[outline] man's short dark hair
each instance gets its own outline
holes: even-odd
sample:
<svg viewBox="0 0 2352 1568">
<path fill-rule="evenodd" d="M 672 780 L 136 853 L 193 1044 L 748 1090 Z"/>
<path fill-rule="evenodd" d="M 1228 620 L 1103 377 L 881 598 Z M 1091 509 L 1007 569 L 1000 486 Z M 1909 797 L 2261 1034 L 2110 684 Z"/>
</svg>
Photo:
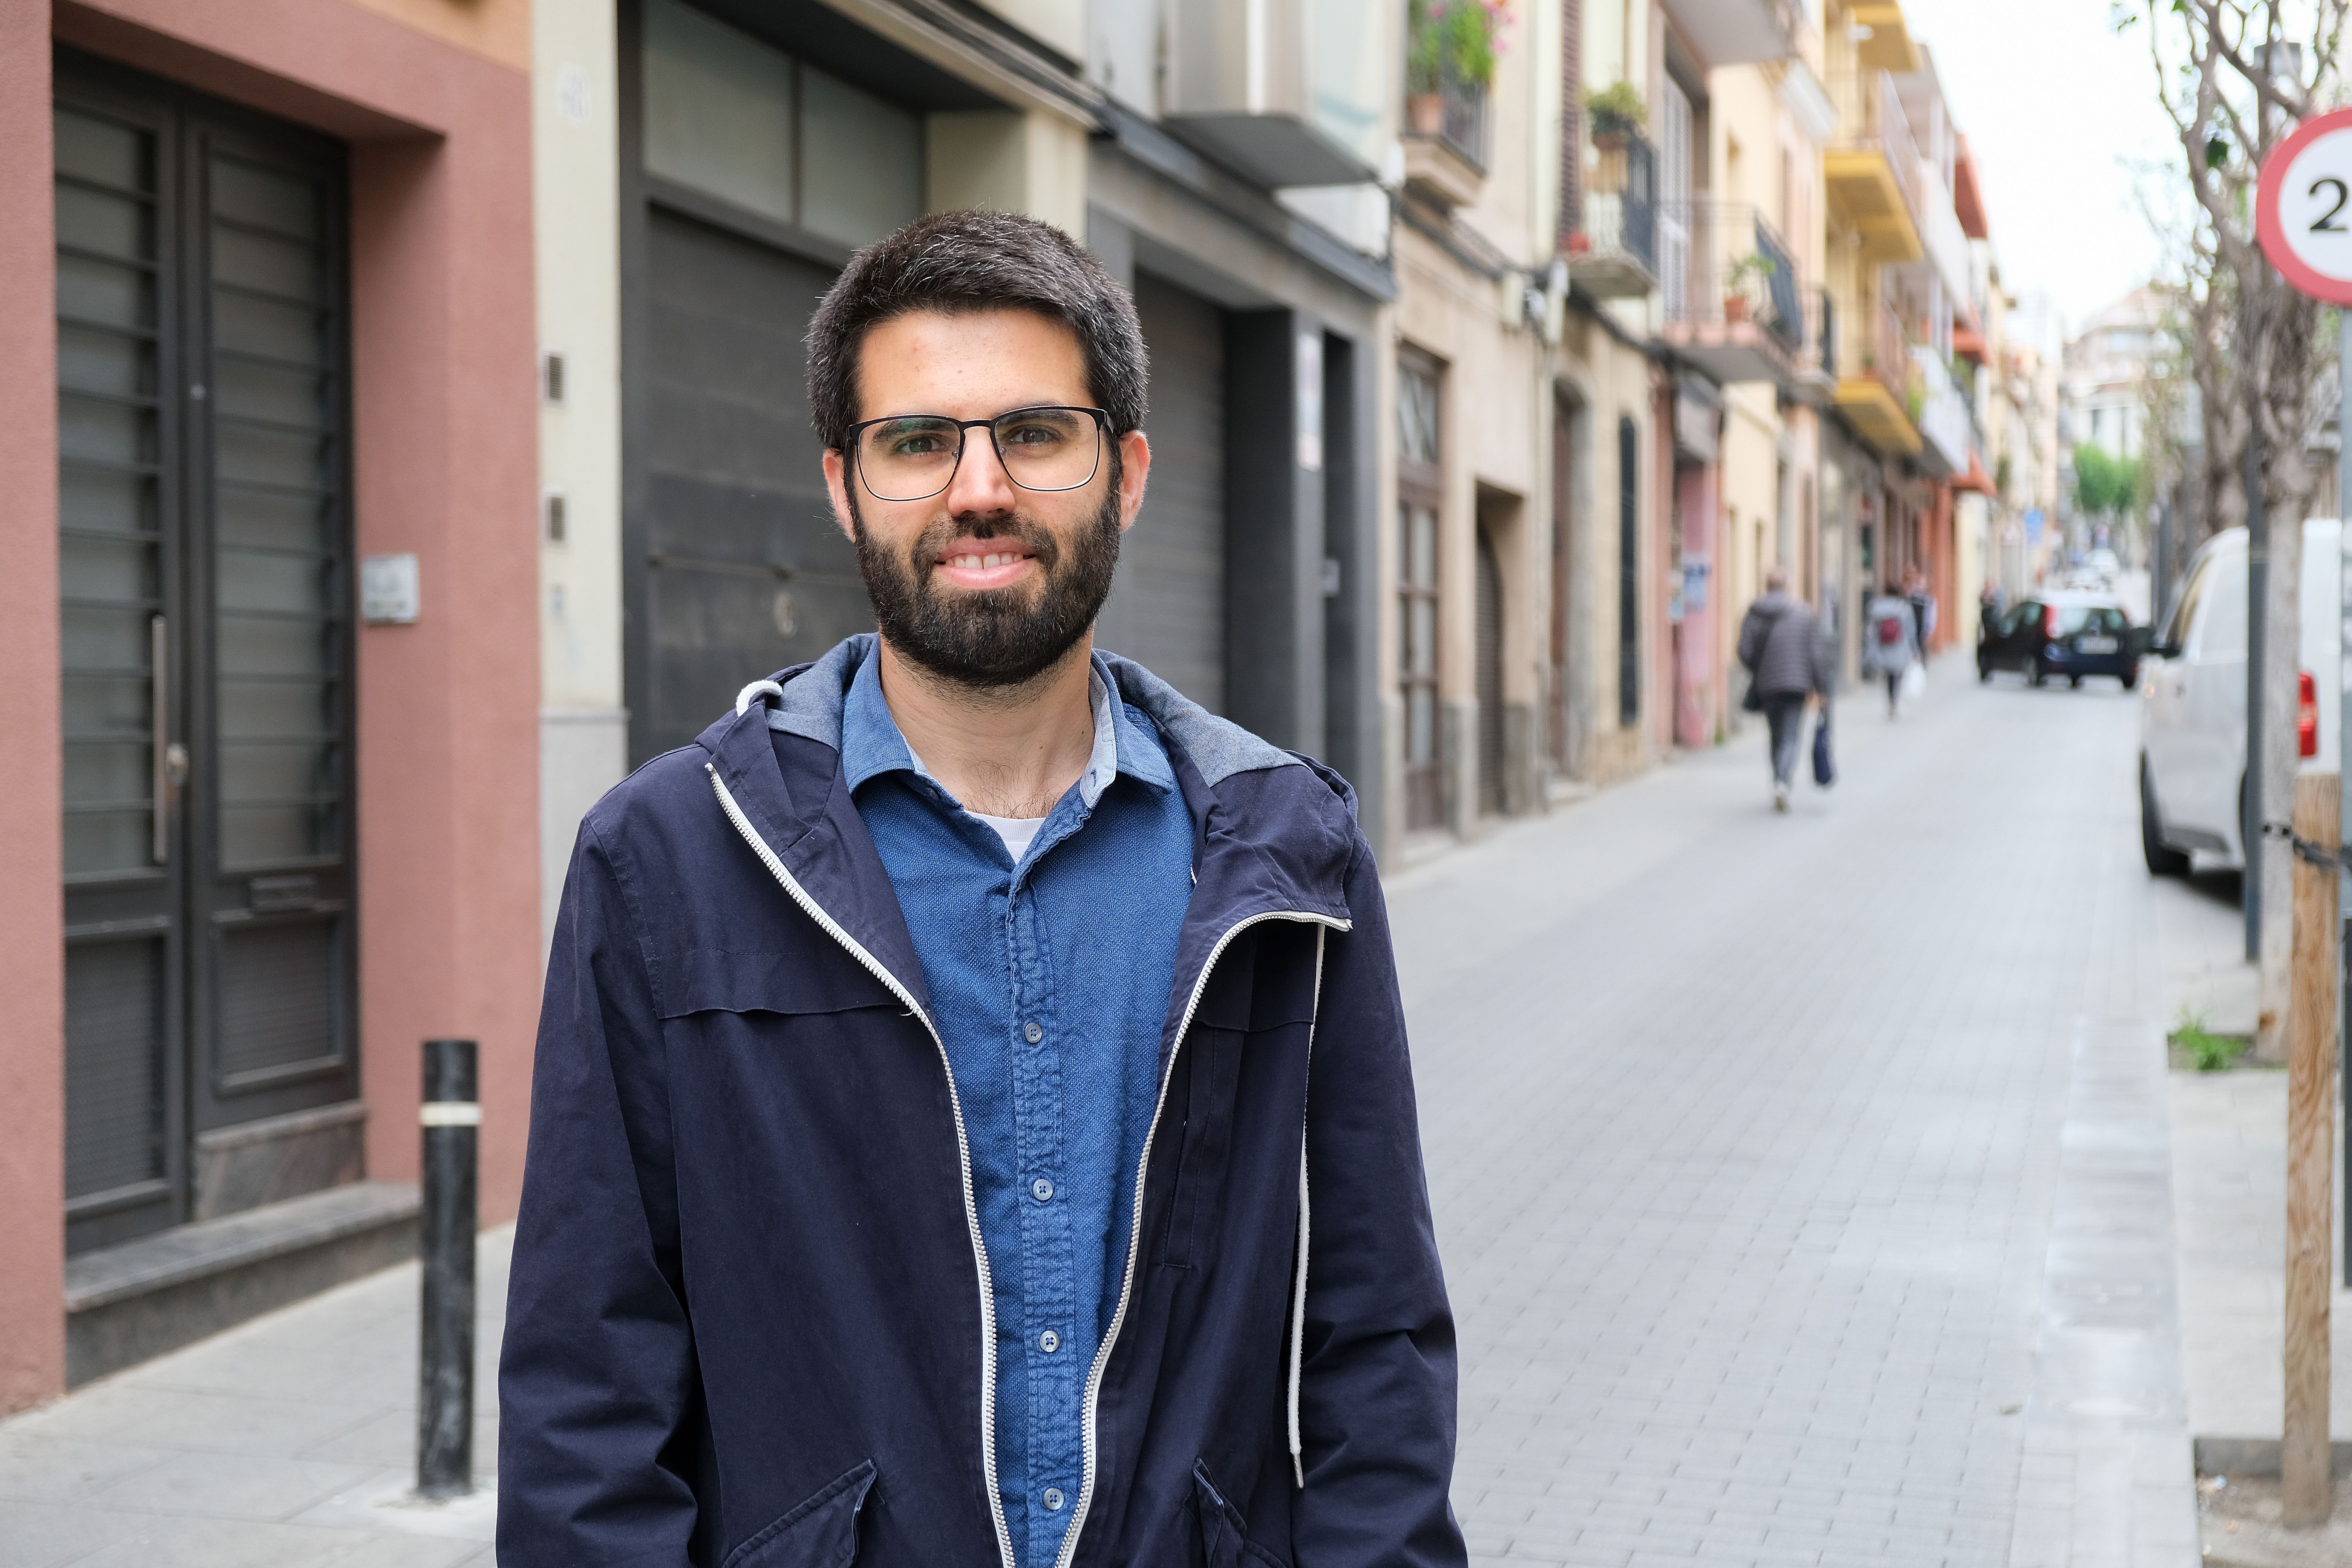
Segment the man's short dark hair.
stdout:
<svg viewBox="0 0 2352 1568">
<path fill-rule="evenodd" d="M 925 216 L 856 253 L 812 317 L 807 334 L 807 382 L 814 424 L 826 447 L 841 450 L 859 416 L 858 365 L 863 339 L 872 328 L 919 310 L 958 314 L 996 310 L 1026 310 L 1062 322 L 1076 334 L 1083 353 L 1089 397 L 1108 413 L 1114 435 L 1140 428 L 1147 405 L 1148 357 L 1131 298 L 1097 259 L 1060 229 L 1028 216 L 991 211 L 958 211 Z"/>
</svg>

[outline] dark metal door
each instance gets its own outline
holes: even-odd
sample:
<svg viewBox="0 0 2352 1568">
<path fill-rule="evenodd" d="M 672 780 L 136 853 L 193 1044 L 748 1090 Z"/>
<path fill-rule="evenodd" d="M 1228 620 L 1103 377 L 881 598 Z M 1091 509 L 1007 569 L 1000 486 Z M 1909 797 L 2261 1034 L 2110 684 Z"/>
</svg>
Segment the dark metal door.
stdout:
<svg viewBox="0 0 2352 1568">
<path fill-rule="evenodd" d="M 632 673 L 632 752 L 638 761 L 686 743 L 725 711 L 744 684 L 820 654 L 845 636 L 875 625 L 853 550 L 833 519 L 805 391 L 803 337 L 808 319 L 835 275 L 829 268 L 657 206 L 647 215 L 648 413 L 646 468 L 648 499 L 642 586 L 645 659 Z"/>
<path fill-rule="evenodd" d="M 334 144 L 113 68 L 61 57 L 56 101 L 59 344 L 68 1250 L 106 1244 L 186 1219 L 201 1206 L 189 1144 L 205 1131 L 351 1098 L 357 1089 L 349 768 L 351 730 L 343 155 Z"/>
<path fill-rule="evenodd" d="M 1486 815 L 1500 814 L 1505 808 L 1505 738 L 1502 658 L 1502 584 L 1498 562 L 1489 536 L 1483 528 L 1477 531 L 1475 544 L 1475 676 L 1477 704 L 1477 755 L 1479 811 Z"/>
<path fill-rule="evenodd" d="M 1147 275 L 1136 276 L 1133 293 L 1150 360 L 1149 431 L 1153 460 L 1145 504 L 1123 542 L 1121 565 L 1098 626 L 1099 646 L 1138 660 L 1213 713 L 1224 711 L 1226 595 L 1223 313 L 1212 302 Z"/>
</svg>

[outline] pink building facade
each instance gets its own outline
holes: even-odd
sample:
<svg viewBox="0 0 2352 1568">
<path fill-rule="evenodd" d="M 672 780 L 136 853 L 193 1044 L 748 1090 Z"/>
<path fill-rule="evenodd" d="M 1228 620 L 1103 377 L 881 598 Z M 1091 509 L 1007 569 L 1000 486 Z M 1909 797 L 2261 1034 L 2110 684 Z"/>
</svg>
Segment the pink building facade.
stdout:
<svg viewBox="0 0 2352 1568">
<path fill-rule="evenodd" d="M 16 1408 L 395 1257 L 413 1245 L 420 1040 L 458 1035 L 481 1042 L 483 1221 L 509 1216 L 519 1191 L 538 978 L 536 398 L 528 0 L 0 0 L 0 1088 L 12 1119 L 0 1148 L 0 1411 Z"/>
</svg>

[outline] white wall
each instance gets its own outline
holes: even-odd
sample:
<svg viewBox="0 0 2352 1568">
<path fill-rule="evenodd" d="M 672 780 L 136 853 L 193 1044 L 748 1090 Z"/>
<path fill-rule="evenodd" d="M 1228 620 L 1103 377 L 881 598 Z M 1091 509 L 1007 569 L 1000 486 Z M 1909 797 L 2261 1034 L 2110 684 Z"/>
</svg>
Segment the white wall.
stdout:
<svg viewBox="0 0 2352 1568">
<path fill-rule="evenodd" d="M 613 0 L 538 0 L 533 8 L 534 59 L 533 110 L 537 307 L 541 350 L 562 354 L 563 400 L 541 402 L 541 824 L 544 930 L 550 932 L 579 817 L 625 770 L 625 711 L 622 706 L 619 337 L 615 19 Z M 553 491 L 564 498 L 564 539 L 550 540 L 544 497 Z"/>
</svg>

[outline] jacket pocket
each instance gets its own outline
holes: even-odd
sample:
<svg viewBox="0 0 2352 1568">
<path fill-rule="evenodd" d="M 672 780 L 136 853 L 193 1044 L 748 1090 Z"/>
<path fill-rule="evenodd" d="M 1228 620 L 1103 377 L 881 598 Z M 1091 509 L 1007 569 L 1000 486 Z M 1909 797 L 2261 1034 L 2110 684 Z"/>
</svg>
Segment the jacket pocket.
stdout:
<svg viewBox="0 0 2352 1568">
<path fill-rule="evenodd" d="M 1183 1110 L 1179 1153 L 1166 1228 L 1161 1240 L 1160 1262 L 1171 1267 L 1190 1268 L 1206 1247 L 1222 1198 L 1230 1144 L 1243 1035 L 1234 1030 L 1196 1026 L 1171 1089 Z"/>
<path fill-rule="evenodd" d="M 1200 1559 L 1202 1568 L 1291 1568 L 1287 1563 L 1247 1538 L 1245 1521 L 1240 1512 L 1220 1494 L 1206 1470 L 1204 1462 L 1197 1459 L 1193 1468 L 1195 1512 L 1199 1522 L 1202 1551 Z"/>
<path fill-rule="evenodd" d="M 857 1521 L 877 1473 L 870 1458 L 845 1473 L 740 1544 L 725 1558 L 721 1568 L 846 1568 L 856 1560 Z"/>
<path fill-rule="evenodd" d="M 772 1013 L 784 1015 L 826 1015 L 881 1006 L 903 1012 L 903 1005 L 867 970 L 829 942 L 825 947 L 796 952 L 753 952 L 688 947 L 660 954 L 654 965 L 658 991 L 657 1014 L 667 1021 L 702 1013 Z"/>
</svg>

